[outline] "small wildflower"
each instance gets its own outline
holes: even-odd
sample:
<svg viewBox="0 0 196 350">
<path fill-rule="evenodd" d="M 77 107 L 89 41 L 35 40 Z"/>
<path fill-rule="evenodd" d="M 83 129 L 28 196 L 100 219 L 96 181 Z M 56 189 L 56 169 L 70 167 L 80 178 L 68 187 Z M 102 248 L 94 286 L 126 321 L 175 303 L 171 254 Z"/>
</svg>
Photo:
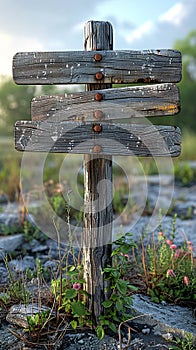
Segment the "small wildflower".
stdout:
<svg viewBox="0 0 196 350">
<path fill-rule="evenodd" d="M 172 245 L 173 244 L 172 240 L 168 239 L 167 238 L 166 242 L 168 245 Z"/>
<path fill-rule="evenodd" d="M 162 237 L 164 236 L 164 233 L 161 231 L 159 231 L 158 234 L 161 238 Z"/>
<path fill-rule="evenodd" d="M 189 278 L 186 276 L 185 275 L 183 279 L 186 286 L 190 285 L 189 284 Z"/>
<path fill-rule="evenodd" d="M 187 241 L 187 245 L 191 245 L 192 247 L 193 243 L 191 241 Z"/>
<path fill-rule="evenodd" d="M 175 251 L 174 258 L 177 259 L 182 256 L 182 252 L 181 249 L 178 249 Z"/>
<path fill-rule="evenodd" d="M 128 254 L 123 255 L 128 259 L 130 259 L 130 255 Z"/>
<path fill-rule="evenodd" d="M 195 251 L 194 250 L 194 249 L 193 245 L 189 245 L 188 247 L 188 251 L 191 252 Z"/>
<path fill-rule="evenodd" d="M 167 272 L 166 276 L 169 277 L 169 276 L 172 277 L 176 277 L 176 276 L 173 270 L 172 269 L 168 269 Z"/>
<path fill-rule="evenodd" d="M 73 285 L 73 289 L 78 290 L 82 289 L 81 288 L 81 284 L 77 282 L 76 281 Z"/>
<path fill-rule="evenodd" d="M 174 250 L 178 247 L 174 244 L 171 244 L 170 247 L 173 251 Z"/>
</svg>

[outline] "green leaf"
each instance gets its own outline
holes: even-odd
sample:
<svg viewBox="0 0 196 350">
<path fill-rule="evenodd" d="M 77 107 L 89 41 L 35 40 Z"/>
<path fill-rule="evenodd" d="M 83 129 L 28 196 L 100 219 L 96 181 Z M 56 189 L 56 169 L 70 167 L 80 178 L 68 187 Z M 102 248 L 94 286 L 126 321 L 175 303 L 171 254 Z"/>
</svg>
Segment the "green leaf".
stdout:
<svg viewBox="0 0 196 350">
<path fill-rule="evenodd" d="M 96 332 L 97 336 L 100 340 L 104 338 L 105 332 L 103 327 L 101 326 L 97 326 L 96 328 Z"/>
<path fill-rule="evenodd" d="M 113 305 L 113 301 L 111 300 L 107 300 L 105 301 L 101 304 L 105 307 L 103 308 L 108 308 L 112 306 Z"/>
<path fill-rule="evenodd" d="M 73 320 L 70 322 L 70 323 L 73 329 L 75 330 L 77 327 L 77 321 Z"/>
<path fill-rule="evenodd" d="M 111 330 L 115 333 L 116 333 L 116 327 L 114 323 L 113 322 L 109 322 L 109 324 L 108 325 Z"/>
<path fill-rule="evenodd" d="M 123 306 L 121 302 L 117 300 L 116 303 L 116 307 L 117 311 L 119 311 L 120 312 L 123 308 Z"/>
<path fill-rule="evenodd" d="M 128 288 L 132 290 L 133 291 L 137 291 L 139 289 L 137 287 L 130 284 L 128 284 Z"/>
<path fill-rule="evenodd" d="M 85 306 L 81 301 L 74 301 L 71 303 L 72 313 L 76 316 L 84 316 L 86 315 L 86 311 Z"/>
<path fill-rule="evenodd" d="M 127 289 L 127 282 L 121 279 L 121 280 L 118 281 L 116 286 L 117 286 L 118 291 L 123 295 L 126 295 Z"/>
<path fill-rule="evenodd" d="M 78 293 L 76 290 L 72 288 L 73 289 L 67 289 L 64 294 L 65 298 L 70 299 L 72 299 L 76 297 Z"/>
</svg>

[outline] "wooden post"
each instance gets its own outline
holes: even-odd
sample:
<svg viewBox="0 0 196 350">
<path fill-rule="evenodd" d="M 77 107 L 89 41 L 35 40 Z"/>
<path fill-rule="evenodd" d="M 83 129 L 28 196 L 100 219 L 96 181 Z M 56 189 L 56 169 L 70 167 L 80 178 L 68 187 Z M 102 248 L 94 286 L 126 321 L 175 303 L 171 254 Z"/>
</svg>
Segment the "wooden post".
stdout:
<svg viewBox="0 0 196 350">
<path fill-rule="evenodd" d="M 102 272 L 110 261 L 111 251 L 111 245 L 105 244 L 105 242 L 112 242 L 112 221 L 113 217 L 112 198 L 112 156 L 98 156 L 101 149 L 97 144 L 97 155 L 85 155 L 84 160 L 84 206 L 85 210 L 84 215 L 84 233 L 83 248 L 84 278 L 86 282 L 85 289 L 89 294 L 88 305 L 89 309 L 92 313 L 92 319 L 97 325 L 99 317 L 103 312 L 102 302 L 107 299 L 109 291 L 104 279 Z M 86 50 L 113 50 L 113 32 L 111 24 L 107 22 L 90 21 L 86 23 L 84 32 L 85 40 L 84 46 Z M 102 84 L 101 81 L 96 84 L 87 84 L 87 91 L 110 88 L 112 84 Z M 100 111 L 95 111 L 95 122 L 98 118 L 100 126 L 101 116 Z M 95 65 L 97 65 L 102 56 L 95 56 Z"/>
</svg>

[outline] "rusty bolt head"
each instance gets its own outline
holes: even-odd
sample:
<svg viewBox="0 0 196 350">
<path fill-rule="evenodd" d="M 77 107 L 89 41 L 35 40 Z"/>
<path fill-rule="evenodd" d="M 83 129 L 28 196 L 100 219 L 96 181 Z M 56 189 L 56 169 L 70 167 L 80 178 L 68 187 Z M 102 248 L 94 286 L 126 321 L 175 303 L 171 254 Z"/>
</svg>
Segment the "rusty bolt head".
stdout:
<svg viewBox="0 0 196 350">
<path fill-rule="evenodd" d="M 95 94 L 95 100 L 97 101 L 101 101 L 103 99 L 103 95 L 99 93 Z"/>
<path fill-rule="evenodd" d="M 102 151 L 102 147 L 99 145 L 95 145 L 93 148 L 93 153 L 100 153 Z"/>
<path fill-rule="evenodd" d="M 102 72 L 97 72 L 95 76 L 96 80 L 102 80 L 104 76 Z"/>
<path fill-rule="evenodd" d="M 100 133 L 102 130 L 102 126 L 99 124 L 95 124 L 93 127 L 93 131 L 97 133 Z"/>
<path fill-rule="evenodd" d="M 102 60 L 102 55 L 98 53 L 97 52 L 94 56 L 94 60 L 99 62 L 100 61 Z"/>
<path fill-rule="evenodd" d="M 94 115 L 95 119 L 99 120 L 103 119 L 103 112 L 100 110 L 96 110 L 94 113 Z"/>
</svg>

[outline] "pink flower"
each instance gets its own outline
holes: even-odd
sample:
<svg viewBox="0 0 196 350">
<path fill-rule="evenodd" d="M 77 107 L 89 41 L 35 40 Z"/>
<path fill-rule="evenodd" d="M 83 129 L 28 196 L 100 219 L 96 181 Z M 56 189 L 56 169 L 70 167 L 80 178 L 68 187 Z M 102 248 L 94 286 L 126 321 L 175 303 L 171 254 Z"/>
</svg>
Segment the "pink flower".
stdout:
<svg viewBox="0 0 196 350">
<path fill-rule="evenodd" d="M 190 241 L 187 241 L 187 245 L 192 245 L 194 244 Z"/>
<path fill-rule="evenodd" d="M 188 286 L 189 284 L 189 280 L 187 276 L 184 276 L 183 280 L 184 280 L 185 285 Z"/>
<path fill-rule="evenodd" d="M 166 242 L 168 245 L 172 245 L 173 244 L 172 240 L 168 239 L 167 238 Z"/>
<path fill-rule="evenodd" d="M 126 257 L 128 259 L 130 259 L 130 255 L 128 254 L 124 254 L 121 252 L 120 251 L 120 255 Z"/>
<path fill-rule="evenodd" d="M 169 277 L 169 276 L 172 277 L 176 277 L 176 276 L 173 270 L 172 269 L 168 269 L 167 272 L 166 276 Z"/>
<path fill-rule="evenodd" d="M 175 251 L 174 258 L 177 259 L 182 256 L 182 252 L 181 249 L 178 249 Z"/>
<path fill-rule="evenodd" d="M 164 233 L 161 231 L 159 231 L 158 234 L 161 238 L 162 237 L 164 236 Z"/>
<path fill-rule="evenodd" d="M 123 255 L 128 259 L 130 259 L 130 255 L 128 254 Z"/>
<path fill-rule="evenodd" d="M 188 251 L 191 252 L 195 251 L 194 250 L 194 249 L 193 245 L 189 245 L 188 247 Z"/>
<path fill-rule="evenodd" d="M 173 251 L 174 250 L 178 247 L 174 244 L 171 244 L 170 247 Z"/>
<path fill-rule="evenodd" d="M 76 281 L 73 285 L 73 289 L 78 290 L 82 289 L 81 288 L 81 284 L 77 282 Z"/>
</svg>

